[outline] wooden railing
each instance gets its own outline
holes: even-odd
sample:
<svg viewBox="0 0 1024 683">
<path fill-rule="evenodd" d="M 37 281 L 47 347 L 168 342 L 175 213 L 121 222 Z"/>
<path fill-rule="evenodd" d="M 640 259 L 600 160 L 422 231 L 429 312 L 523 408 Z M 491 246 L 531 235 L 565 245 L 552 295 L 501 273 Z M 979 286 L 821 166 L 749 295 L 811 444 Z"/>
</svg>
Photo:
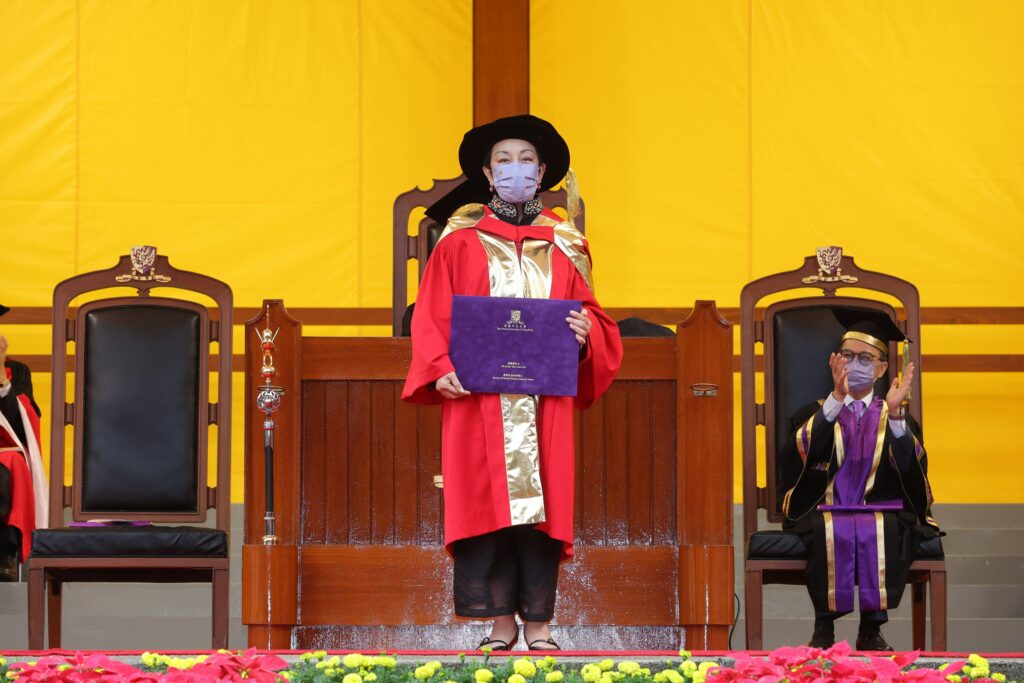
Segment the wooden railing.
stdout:
<svg viewBox="0 0 1024 683">
<path fill-rule="evenodd" d="M 922 325 L 1024 325 L 1024 307 L 923 307 L 922 312 Z M 1024 372 L 1024 354 L 926 354 L 921 362 L 926 372 Z M 294 316 L 307 325 L 340 326 L 391 326 L 391 308 L 324 308 L 310 307 L 290 309 Z M 614 320 L 635 316 L 660 324 L 672 326 L 689 314 L 690 308 L 662 307 L 621 307 L 606 309 Z M 2 320 L 3 326 L 16 325 L 50 325 L 51 311 L 49 307 L 24 307 L 12 309 Z M 34 373 L 45 373 L 50 371 L 50 354 L 20 354 L 14 353 L 17 359 L 27 364 Z M 233 312 L 233 323 L 240 325 L 256 316 L 260 309 L 252 307 L 236 307 Z M 720 312 L 725 319 L 735 324 L 739 322 L 739 308 L 720 308 Z M 233 358 L 233 370 L 240 372 L 244 370 L 244 359 L 240 353 Z M 739 371 L 739 357 L 735 356 L 733 366 L 734 371 Z"/>
</svg>

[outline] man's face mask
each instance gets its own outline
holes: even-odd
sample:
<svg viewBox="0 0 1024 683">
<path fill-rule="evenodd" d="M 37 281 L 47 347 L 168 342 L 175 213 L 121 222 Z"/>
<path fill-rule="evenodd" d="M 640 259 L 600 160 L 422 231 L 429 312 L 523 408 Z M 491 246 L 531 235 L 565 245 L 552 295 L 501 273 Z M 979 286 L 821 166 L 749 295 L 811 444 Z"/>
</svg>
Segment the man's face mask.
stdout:
<svg viewBox="0 0 1024 683">
<path fill-rule="evenodd" d="M 530 200 L 535 196 L 539 183 L 539 166 L 534 163 L 525 163 L 516 162 L 496 164 L 492 171 L 494 190 L 503 201 L 515 204 L 521 204 Z"/>
<path fill-rule="evenodd" d="M 847 362 L 845 366 L 848 372 L 847 377 L 848 386 L 850 390 L 858 392 L 868 388 L 872 386 L 875 380 L 874 374 L 875 364 L 863 365 L 855 358 Z"/>
</svg>

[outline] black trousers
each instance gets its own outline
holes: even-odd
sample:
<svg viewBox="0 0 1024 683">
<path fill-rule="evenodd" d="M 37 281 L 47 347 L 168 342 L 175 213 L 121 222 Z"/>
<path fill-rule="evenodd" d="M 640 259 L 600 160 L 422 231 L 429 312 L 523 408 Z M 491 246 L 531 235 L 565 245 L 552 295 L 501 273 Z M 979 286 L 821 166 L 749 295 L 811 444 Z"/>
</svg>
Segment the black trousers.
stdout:
<svg viewBox="0 0 1024 683">
<path fill-rule="evenodd" d="M 549 622 L 553 616 L 562 543 L 537 530 L 531 525 L 518 525 L 454 542 L 451 547 L 454 563 L 454 592 L 455 614 L 465 617 L 491 617 L 518 613 L 524 621 Z"/>
</svg>

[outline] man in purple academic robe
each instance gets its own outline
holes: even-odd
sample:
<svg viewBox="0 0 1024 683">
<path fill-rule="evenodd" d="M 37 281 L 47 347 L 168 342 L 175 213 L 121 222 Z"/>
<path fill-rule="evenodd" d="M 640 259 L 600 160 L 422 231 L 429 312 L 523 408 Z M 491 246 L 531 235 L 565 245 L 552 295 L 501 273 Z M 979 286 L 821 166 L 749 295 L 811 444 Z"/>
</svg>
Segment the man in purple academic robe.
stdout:
<svg viewBox="0 0 1024 683">
<path fill-rule="evenodd" d="M 932 498 L 927 478 L 927 461 L 919 425 L 903 411 L 915 369 L 909 362 L 901 378 L 894 378 L 884 397 L 875 393 L 875 382 L 886 375 L 889 344 L 906 339 L 887 313 L 865 309 L 836 309 L 836 316 L 847 330 L 829 362 L 835 387 L 828 397 L 797 412 L 793 419 L 794 436 L 780 455 L 780 495 L 785 529 L 802 534 L 809 550 L 806 583 L 817 616 L 810 646 L 826 648 L 834 643 L 834 619 L 853 611 L 855 594 L 860 611 L 860 624 L 856 645 L 857 650 L 892 651 L 880 632 L 889 608 L 899 606 L 914 550 L 922 537 L 939 533 L 930 513 Z"/>
</svg>

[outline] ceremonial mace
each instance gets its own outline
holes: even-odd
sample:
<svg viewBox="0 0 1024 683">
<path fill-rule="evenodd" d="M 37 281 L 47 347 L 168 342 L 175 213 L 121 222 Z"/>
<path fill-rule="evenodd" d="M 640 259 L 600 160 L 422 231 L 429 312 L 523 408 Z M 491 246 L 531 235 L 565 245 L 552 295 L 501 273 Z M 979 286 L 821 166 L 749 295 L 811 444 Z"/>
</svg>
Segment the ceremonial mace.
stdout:
<svg viewBox="0 0 1024 683">
<path fill-rule="evenodd" d="M 280 329 L 272 331 L 269 328 L 269 306 L 266 315 L 265 329 L 261 331 L 255 330 L 262 352 L 261 374 L 263 381 L 256 397 L 257 408 L 266 415 L 263 423 L 265 454 L 265 532 L 262 538 L 263 545 L 276 545 L 278 540 L 276 533 L 276 518 L 274 508 L 273 480 L 274 466 L 273 460 L 275 423 L 272 414 L 279 409 L 285 390 L 281 387 L 272 385 L 271 380 L 276 374 L 273 358 L 276 337 Z"/>
</svg>

